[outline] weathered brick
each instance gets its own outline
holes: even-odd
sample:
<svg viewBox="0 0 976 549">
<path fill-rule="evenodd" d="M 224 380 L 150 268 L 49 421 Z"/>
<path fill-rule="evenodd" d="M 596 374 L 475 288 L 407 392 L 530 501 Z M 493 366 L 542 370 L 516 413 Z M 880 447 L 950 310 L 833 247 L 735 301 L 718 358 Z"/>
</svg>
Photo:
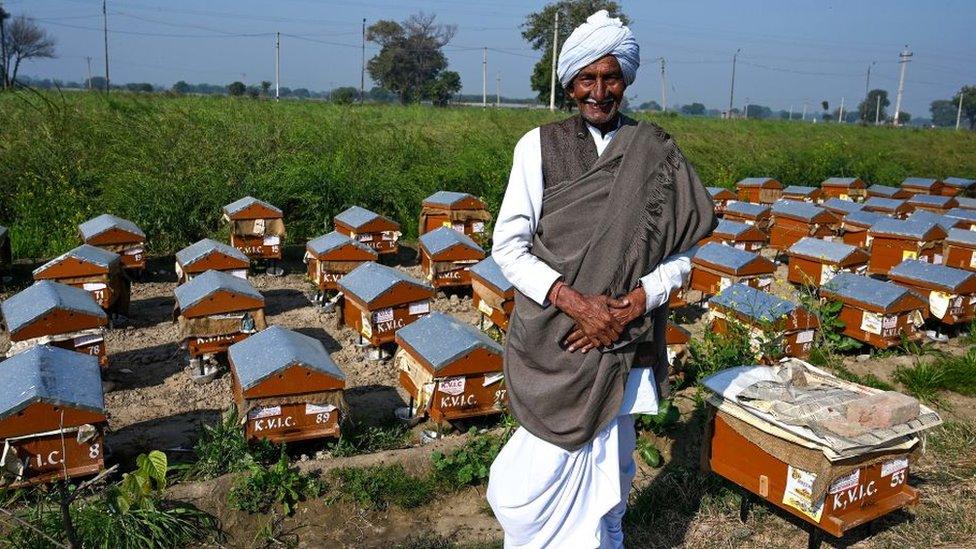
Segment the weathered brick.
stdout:
<svg viewBox="0 0 976 549">
<path fill-rule="evenodd" d="M 856 400 L 848 403 L 846 415 L 848 421 L 863 426 L 873 428 L 885 428 L 910 421 L 918 417 L 920 410 L 919 402 L 912 397 L 893 391 L 887 391 Z"/>
</svg>

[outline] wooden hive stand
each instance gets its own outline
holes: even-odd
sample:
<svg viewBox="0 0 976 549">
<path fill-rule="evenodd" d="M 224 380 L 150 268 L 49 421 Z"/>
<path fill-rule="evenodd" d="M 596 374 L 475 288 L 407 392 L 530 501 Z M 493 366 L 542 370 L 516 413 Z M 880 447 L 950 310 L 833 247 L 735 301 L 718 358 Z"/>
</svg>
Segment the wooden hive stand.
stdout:
<svg viewBox="0 0 976 549">
<path fill-rule="evenodd" d="M 502 371 L 502 347 L 481 331 L 446 314 L 435 312 L 397 331 L 396 342 L 399 346 L 395 360 L 401 385 L 410 396 L 410 408 L 413 418 L 426 416 L 438 423 L 474 417 L 497 414 L 503 411 L 507 396 Z"/>
<path fill-rule="evenodd" d="M 126 271 L 138 275 L 142 273 L 146 266 L 146 250 L 147 238 L 141 228 L 131 221 L 109 214 L 103 214 L 82 223 L 78 227 L 80 236 L 83 243 L 102 248 L 120 255 L 123 267 Z"/>
<path fill-rule="evenodd" d="M 230 223 L 230 244 L 252 259 L 281 261 L 285 228 L 282 210 L 262 200 L 247 196 L 223 207 L 224 218 Z"/>
<path fill-rule="evenodd" d="M 315 338 L 278 326 L 272 326 L 254 336 L 230 346 L 228 353 L 234 400 L 244 419 L 245 437 L 249 439 L 265 439 L 275 443 L 283 443 L 322 438 L 338 438 L 344 405 L 345 375 L 332 359 L 321 342 Z"/>
<path fill-rule="evenodd" d="M 0 365 L 0 440 L 4 447 L 4 466 L 0 471 L 0 487 L 15 488 L 95 474 L 104 469 L 104 433 L 109 419 L 105 407 L 99 365 L 95 357 L 47 345 L 39 345 L 5 360 Z"/>
<path fill-rule="evenodd" d="M 304 259 L 307 265 L 307 275 L 309 279 L 318 289 L 316 300 L 326 306 L 328 303 L 326 299 L 338 291 L 338 280 L 363 263 L 378 260 L 379 254 L 372 248 L 336 230 L 327 234 L 314 238 L 307 243 Z"/>
<path fill-rule="evenodd" d="M 948 233 L 936 222 L 932 221 L 927 222 L 892 219 L 882 219 L 871 226 L 868 231 L 868 241 L 870 248 L 869 273 L 886 275 L 891 268 L 907 259 L 918 259 L 933 263 L 942 263 L 943 243 Z"/>
<path fill-rule="evenodd" d="M 801 239 L 808 236 L 819 238 L 830 238 L 838 234 L 840 229 L 840 218 L 829 211 L 813 204 L 791 200 L 782 200 L 775 203 L 772 207 L 772 225 L 770 231 L 770 248 L 780 251 L 785 250 Z"/>
<path fill-rule="evenodd" d="M 441 227 L 448 227 L 468 236 L 482 244 L 487 242 L 488 238 L 487 229 L 492 217 L 483 201 L 468 193 L 448 191 L 437 191 L 423 200 L 420 218 L 418 234 L 422 235 Z"/>
<path fill-rule="evenodd" d="M 37 268 L 33 272 L 34 281 L 49 280 L 84 289 L 90 292 L 98 304 L 110 314 L 128 314 L 131 288 L 130 281 L 123 271 L 121 258 L 118 254 L 86 244 L 83 244 Z"/>
<path fill-rule="evenodd" d="M 877 348 L 884 349 L 901 344 L 903 337 L 910 341 L 918 341 L 925 336 L 919 329 L 923 324 L 926 304 L 913 292 L 899 285 L 849 273 L 840 273 L 820 288 L 820 298 L 839 302 L 843 305 L 837 318 L 844 323 L 843 334 Z"/>
<path fill-rule="evenodd" d="M 336 231 L 356 240 L 371 248 L 381 255 L 396 255 L 399 249 L 398 243 L 401 235 L 399 223 L 379 214 L 358 206 L 353 206 L 336 215 L 333 220 L 334 226 Z"/>
<path fill-rule="evenodd" d="M 943 250 L 943 261 L 945 265 L 952 267 L 959 268 L 971 271 L 976 271 L 976 231 L 957 229 L 953 228 L 948 231 Z"/>
<path fill-rule="evenodd" d="M 865 251 L 853 245 L 809 237 L 805 237 L 786 250 L 789 258 L 788 269 L 788 281 L 803 286 L 819 287 L 828 281 L 839 272 L 863 273 L 867 267 L 869 256 Z"/>
<path fill-rule="evenodd" d="M 842 219 L 841 224 L 842 242 L 867 250 L 870 243 L 868 236 L 868 229 L 875 223 L 888 217 L 884 215 L 874 212 L 860 210 L 846 214 Z"/>
<path fill-rule="evenodd" d="M 725 213 L 723 217 L 724 220 L 735 221 L 747 224 L 752 225 L 764 231 L 768 230 L 771 220 L 771 210 L 769 206 L 739 201 L 731 201 L 727 203 Z"/>
<path fill-rule="evenodd" d="M 867 197 L 876 197 L 902 200 L 908 198 L 914 194 L 910 191 L 897 187 L 876 184 L 868 187 L 867 192 Z"/>
<path fill-rule="evenodd" d="M 783 190 L 783 186 L 778 180 L 767 177 L 751 177 L 740 180 L 736 184 L 738 197 L 739 201 L 750 202 L 761 204 L 772 204 L 782 197 Z"/>
<path fill-rule="evenodd" d="M 933 264 L 916 260 L 907 260 L 891 269 L 888 275 L 890 281 L 914 291 L 928 302 L 928 313 L 939 322 L 949 326 L 967 324 L 976 318 L 976 273 L 939 264 Z"/>
<path fill-rule="evenodd" d="M 941 194 L 945 185 L 941 180 L 932 178 L 908 177 L 902 181 L 900 188 L 911 195 L 920 194 L 938 195 Z"/>
<path fill-rule="evenodd" d="M 972 179 L 956 177 L 948 177 L 943 180 L 944 186 L 942 190 L 944 195 L 955 196 L 958 198 L 967 197 L 972 197 L 976 189 L 976 180 Z"/>
<path fill-rule="evenodd" d="M 853 177 L 832 177 L 825 180 L 820 184 L 825 197 L 835 198 L 843 200 L 855 201 L 855 202 L 864 200 L 867 195 L 866 183 L 859 178 Z"/>
<path fill-rule="evenodd" d="M 782 199 L 787 200 L 802 201 L 806 202 L 821 203 L 825 196 L 823 190 L 817 187 L 807 186 L 791 185 L 784 188 L 782 194 Z"/>
<path fill-rule="evenodd" d="M 365 262 L 339 280 L 338 285 L 343 295 L 342 304 L 339 310 L 339 322 L 359 333 L 361 343 L 373 346 L 378 358 L 384 358 L 380 346 L 394 342 L 396 331 L 429 314 L 435 293 L 434 288 L 425 281 L 418 280 L 398 270 L 373 262 Z"/>
<path fill-rule="evenodd" d="M 462 233 L 446 227 L 440 227 L 431 232 L 421 235 L 419 239 L 421 258 L 421 267 L 427 279 L 436 289 L 447 288 L 458 288 L 469 287 L 471 283 L 469 268 L 474 264 L 484 259 L 486 255 L 483 249 L 473 240 Z"/>
<path fill-rule="evenodd" d="M 104 333 L 108 325 L 108 316 L 89 293 L 82 289 L 50 281 L 41 281 L 6 299 L 0 307 L 11 344 L 8 354 L 12 355 L 42 344 L 54 346 L 96 357 L 103 370 L 108 368 L 108 357 L 105 344 Z"/>
<path fill-rule="evenodd" d="M 775 266 L 772 262 L 758 254 L 715 243 L 709 243 L 700 247 L 692 259 L 692 271 L 690 279 L 690 288 L 701 292 L 703 298 L 716 294 L 735 283 L 741 282 L 747 285 L 759 288 L 763 288 L 771 284 Z"/>
<path fill-rule="evenodd" d="M 723 219 L 718 224 L 711 234 L 702 240 L 699 244 L 706 244 L 710 242 L 715 242 L 751 252 L 758 252 L 768 243 L 768 235 L 753 225 L 740 222 Z"/>
<path fill-rule="evenodd" d="M 481 315 L 480 327 L 484 329 L 484 320 L 486 319 L 503 331 L 507 331 L 509 320 L 514 309 L 515 289 L 502 272 L 493 258 L 489 257 L 471 267 L 470 272 L 474 306 Z"/>
<path fill-rule="evenodd" d="M 774 361 L 785 356 L 803 358 L 809 355 L 820 321 L 804 307 L 757 289 L 738 283 L 727 288 L 709 300 L 709 315 L 712 331 L 721 334 L 730 333 L 729 322 L 740 323 L 749 331 L 751 347 L 767 361 Z"/>
<path fill-rule="evenodd" d="M 179 285 L 209 270 L 225 272 L 243 279 L 247 279 L 250 266 L 250 258 L 237 248 L 228 245 L 211 239 L 205 238 L 175 253 L 175 267 Z"/>
</svg>

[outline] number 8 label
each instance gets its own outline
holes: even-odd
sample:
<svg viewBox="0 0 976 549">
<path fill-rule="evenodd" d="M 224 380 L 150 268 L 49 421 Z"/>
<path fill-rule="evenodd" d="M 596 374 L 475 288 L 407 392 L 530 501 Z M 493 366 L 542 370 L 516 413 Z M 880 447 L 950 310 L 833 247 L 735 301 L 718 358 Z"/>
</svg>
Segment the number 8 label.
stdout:
<svg viewBox="0 0 976 549">
<path fill-rule="evenodd" d="M 89 449 L 89 458 L 94 459 L 98 458 L 100 454 L 100 445 L 97 443 L 93 443 Z"/>
</svg>

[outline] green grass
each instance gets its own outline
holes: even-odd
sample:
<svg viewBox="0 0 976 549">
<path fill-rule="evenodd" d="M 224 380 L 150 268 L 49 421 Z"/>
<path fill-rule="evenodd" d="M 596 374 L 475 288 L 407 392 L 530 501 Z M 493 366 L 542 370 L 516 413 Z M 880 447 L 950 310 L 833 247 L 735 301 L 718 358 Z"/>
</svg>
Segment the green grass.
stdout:
<svg viewBox="0 0 976 549">
<path fill-rule="evenodd" d="M 299 471 L 291 466 L 284 451 L 281 451 L 278 461 L 267 467 L 256 464 L 251 465 L 249 473 L 238 477 L 229 495 L 229 501 L 234 508 L 251 513 L 265 513 L 278 504 L 282 505 L 284 512 L 289 515 L 293 513 L 297 504 L 305 499 L 318 497 L 325 488 L 317 477 Z"/>
<path fill-rule="evenodd" d="M 397 463 L 390 465 L 378 465 L 364 468 L 346 467 L 337 469 L 332 472 L 330 478 L 338 495 L 355 502 L 362 507 L 372 509 L 385 509 L 392 505 L 404 508 L 415 508 L 427 504 L 435 497 L 437 485 L 431 477 L 411 475 L 404 470 L 402 464 Z"/>
<path fill-rule="evenodd" d="M 959 356 L 941 355 L 930 361 L 918 361 L 911 367 L 899 367 L 894 374 L 895 380 L 903 385 L 906 390 L 918 398 L 925 401 L 936 401 L 940 391 L 951 391 L 967 396 L 976 396 L 976 347 L 968 350 L 966 354 Z"/>
<path fill-rule="evenodd" d="M 333 214 L 354 203 L 385 213 L 400 221 L 407 236 L 414 236 L 421 199 L 437 189 L 453 189 L 483 196 L 492 211 L 497 211 L 507 179 L 514 143 L 530 128 L 567 116 L 543 111 L 383 106 L 344 106 L 315 102 L 276 102 L 222 97 L 172 97 L 157 95 L 19 92 L 0 95 L 0 176 L 5 192 L 0 194 L 0 223 L 10 226 L 15 256 L 47 258 L 76 244 L 76 224 L 106 210 L 136 221 L 149 234 L 151 254 L 173 252 L 204 236 L 224 236 L 220 207 L 246 194 L 268 199 L 285 210 L 289 241 L 296 244 L 325 231 Z M 671 133 L 706 183 L 728 185 L 747 175 L 774 175 L 786 184 L 815 184 L 832 175 L 857 175 L 872 183 L 896 183 L 908 175 L 976 174 L 976 134 L 965 132 L 864 128 L 848 125 L 652 117 Z"/>
</svg>

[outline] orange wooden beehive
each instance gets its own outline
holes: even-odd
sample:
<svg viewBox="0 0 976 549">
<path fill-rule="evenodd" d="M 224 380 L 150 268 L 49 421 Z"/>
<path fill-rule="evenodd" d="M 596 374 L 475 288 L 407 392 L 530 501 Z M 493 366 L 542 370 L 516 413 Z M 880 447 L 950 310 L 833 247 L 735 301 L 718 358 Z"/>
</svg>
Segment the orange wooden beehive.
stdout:
<svg viewBox="0 0 976 549">
<path fill-rule="evenodd" d="M 965 219 L 958 217 L 953 217 L 946 214 L 940 214 L 925 210 L 917 210 L 907 217 L 905 220 L 911 223 L 926 223 L 933 222 L 940 226 L 945 232 L 952 228 L 957 228 L 968 229 L 972 223 Z"/>
<path fill-rule="evenodd" d="M 776 250 L 785 250 L 804 237 L 809 236 L 820 238 L 829 238 L 838 234 L 840 227 L 840 220 L 836 215 L 825 209 L 809 203 L 790 200 L 782 200 L 775 203 L 771 208 L 773 221 L 770 231 L 770 247 Z"/>
<path fill-rule="evenodd" d="M 233 344 L 266 327 L 264 311 L 264 297 L 246 280 L 221 271 L 208 271 L 175 288 L 176 307 L 173 314 L 176 318 L 181 346 L 187 350 L 192 359 L 225 352 Z"/>
<path fill-rule="evenodd" d="M 759 252 L 768 241 L 768 235 L 753 225 L 722 219 L 710 235 L 702 240 L 700 244 L 715 242 L 751 252 Z"/>
<path fill-rule="evenodd" d="M 959 198 L 971 196 L 976 189 L 976 180 L 957 177 L 948 177 L 943 179 L 944 186 L 943 189 L 943 194 L 945 194 Z"/>
<path fill-rule="evenodd" d="M 952 196 L 917 194 L 906 200 L 907 204 L 912 207 L 914 211 L 928 211 L 940 214 L 944 214 L 953 208 L 958 207 L 958 202 Z"/>
<path fill-rule="evenodd" d="M 809 186 L 790 185 L 784 188 L 782 194 L 782 199 L 787 200 L 801 201 L 817 203 L 821 202 L 825 196 L 821 188 Z"/>
<path fill-rule="evenodd" d="M 876 197 L 901 200 L 906 199 L 914 194 L 910 191 L 897 187 L 876 184 L 868 187 L 867 192 L 867 197 Z"/>
<path fill-rule="evenodd" d="M 925 335 L 918 329 L 923 325 L 926 305 L 914 292 L 896 284 L 849 273 L 839 273 L 833 279 L 822 286 L 820 292 L 821 298 L 840 302 L 842 306 L 837 318 L 844 323 L 843 334 L 862 342 L 883 349 L 901 344 L 903 337 L 910 341 L 921 340 Z"/>
<path fill-rule="evenodd" d="M 401 386 L 410 396 L 410 408 L 414 417 L 429 416 L 432 421 L 440 422 L 501 413 L 507 397 L 502 371 L 502 347 L 481 331 L 446 314 L 435 312 L 397 331 L 396 342 L 400 347 L 395 358 Z"/>
<path fill-rule="evenodd" d="M 976 271 L 976 231 L 957 229 L 950 229 L 947 234 L 944 244 L 943 253 L 943 260 L 945 265 L 972 271 Z"/>
<path fill-rule="evenodd" d="M 772 282 L 772 276 L 775 271 L 775 264 L 758 254 L 715 243 L 709 243 L 699 248 L 692 260 L 692 271 L 690 281 L 690 288 L 701 292 L 703 297 L 714 295 L 735 283 L 741 282 L 753 287 L 764 288 Z"/>
<path fill-rule="evenodd" d="M 357 206 L 353 206 L 336 215 L 333 219 L 335 230 L 357 240 L 376 251 L 381 255 L 398 253 L 398 243 L 401 233 L 399 224 L 384 216 Z"/>
<path fill-rule="evenodd" d="M 787 254 L 789 258 L 788 273 L 788 280 L 793 283 L 801 285 L 818 287 L 830 280 L 837 272 L 849 272 L 860 273 L 866 270 L 869 257 L 865 251 L 855 246 L 839 242 L 827 241 L 810 237 L 805 237 L 789 248 Z"/>
<path fill-rule="evenodd" d="M 915 209 L 904 200 L 871 196 L 865 201 L 863 211 L 878 213 L 899 219 L 903 219 Z"/>
<path fill-rule="evenodd" d="M 829 198 L 822 203 L 821 206 L 831 212 L 840 217 L 842 217 L 852 212 L 863 210 L 863 203 L 854 201 L 836 198 Z"/>
<path fill-rule="evenodd" d="M 0 470 L 0 485 L 12 488 L 95 474 L 104 469 L 104 433 L 107 423 L 99 366 L 95 357 L 41 344 L 0 363 L 0 439 L 3 443 L 3 466 Z"/>
<path fill-rule="evenodd" d="M 109 312 L 127 314 L 130 296 L 130 282 L 123 272 L 120 255 L 87 244 L 83 244 L 37 268 L 33 272 L 34 281 L 50 280 L 88 290 L 102 308 Z"/>
<path fill-rule="evenodd" d="M 307 243 L 305 257 L 308 277 L 322 292 L 333 292 L 338 290 L 337 282 L 343 276 L 365 262 L 378 260 L 379 255 L 375 250 L 348 236 L 337 231 L 334 231 L 311 240 Z"/>
<path fill-rule="evenodd" d="M 932 263 L 942 263 L 943 242 L 947 235 L 946 231 L 937 223 L 933 221 L 926 222 L 891 219 L 882 219 L 872 225 L 868 231 L 871 257 L 868 266 L 868 273 L 873 274 L 887 274 L 890 269 L 906 259 L 920 259 Z"/>
<path fill-rule="evenodd" d="M 131 221 L 109 214 L 102 214 L 79 225 L 79 233 L 83 243 L 102 248 L 120 255 L 122 263 L 124 269 L 137 272 L 143 270 L 146 265 L 146 235 L 136 224 Z"/>
<path fill-rule="evenodd" d="M 753 225 L 762 230 L 768 230 L 771 220 L 771 211 L 770 206 L 738 201 L 731 201 L 726 205 L 726 209 L 723 219 Z"/>
<path fill-rule="evenodd" d="M 231 346 L 228 351 L 234 398 L 245 422 L 244 431 L 247 439 L 265 439 L 278 443 L 340 436 L 340 424 L 344 401 L 345 375 L 331 358 L 321 342 L 314 338 L 276 325 Z"/>
<path fill-rule="evenodd" d="M 960 220 L 952 225 L 955 227 L 972 230 L 976 227 L 976 211 L 959 207 L 957 207 L 950 210 L 944 214 L 944 217 L 949 218 L 954 218 Z"/>
<path fill-rule="evenodd" d="M 192 278 L 209 270 L 222 271 L 246 280 L 250 266 L 250 258 L 237 248 L 208 238 L 199 241 L 181 250 L 175 254 L 175 268 L 180 284 Z"/>
<path fill-rule="evenodd" d="M 719 334 L 729 333 L 729 322 L 736 322 L 746 327 L 750 332 L 754 348 L 757 352 L 762 352 L 766 360 L 776 360 L 784 356 L 801 358 L 809 355 L 820 321 L 804 307 L 757 289 L 738 283 L 728 287 L 708 301 L 712 329 Z"/>
<path fill-rule="evenodd" d="M 713 200 L 716 214 L 720 216 L 724 214 L 726 206 L 729 202 L 737 199 L 737 194 L 733 191 L 724 187 L 713 187 L 711 186 L 706 188 Z"/>
<path fill-rule="evenodd" d="M 514 308 L 515 288 L 507 279 L 491 256 L 472 266 L 470 272 L 474 307 L 487 319 L 503 331 L 507 331 L 509 320 Z"/>
<path fill-rule="evenodd" d="M 956 199 L 959 204 L 959 209 L 972 210 L 976 210 L 976 198 L 971 197 L 967 196 L 957 196 Z"/>
<path fill-rule="evenodd" d="M 919 194 L 924 194 L 937 195 L 942 194 L 944 183 L 940 180 L 932 178 L 909 177 L 902 181 L 900 186 L 902 190 L 912 195 Z M 955 194 L 953 189 L 953 195 Z"/>
<path fill-rule="evenodd" d="M 462 233 L 446 227 L 441 227 L 431 232 L 421 235 L 419 239 L 421 258 L 421 265 L 427 279 L 435 288 L 471 286 L 469 267 L 485 258 L 485 252 L 476 242 Z"/>
<path fill-rule="evenodd" d="M 691 334 L 684 328 L 670 321 L 667 322 L 666 335 L 666 350 L 669 363 L 673 372 L 678 372 L 683 371 L 683 364 L 688 345 L 691 339 Z"/>
<path fill-rule="evenodd" d="M 224 218 L 230 222 L 230 244 L 252 259 L 266 259 L 281 260 L 282 250 L 285 229 L 282 210 L 262 200 L 247 196 L 223 207 Z"/>
<path fill-rule="evenodd" d="M 103 336 L 108 323 L 108 316 L 89 293 L 81 289 L 49 281 L 40 281 L 9 298 L 0 305 L 3 315 L 4 325 L 9 332 L 10 346 L 8 357 L 38 345 L 46 344 L 71 350 L 96 357 L 103 369 L 109 365 Z"/>
<path fill-rule="evenodd" d="M 396 331 L 430 313 L 430 304 L 434 297 L 434 289 L 429 283 L 415 279 L 400 271 L 374 262 L 368 262 L 361 265 L 339 280 L 338 285 L 343 295 L 343 303 L 340 309 L 340 321 L 357 332 L 374 347 L 393 342 Z"/>
<path fill-rule="evenodd" d="M 953 325 L 968 323 L 976 318 L 976 273 L 943 265 L 914 260 L 906 260 L 890 270 L 888 276 L 890 281 L 910 289 L 928 301 L 928 310 L 932 317 L 944 324 Z"/>
<path fill-rule="evenodd" d="M 866 184 L 860 178 L 852 177 L 832 177 L 825 180 L 820 184 L 825 197 L 837 198 L 843 200 L 862 201 L 867 195 Z"/>
<path fill-rule="evenodd" d="M 844 216 L 841 221 L 842 239 L 844 243 L 852 245 L 867 250 L 869 246 L 868 231 L 871 225 L 883 219 L 887 218 L 885 215 L 874 212 L 870 212 L 861 210 L 849 213 Z"/>
<path fill-rule="evenodd" d="M 487 206 L 483 201 L 468 193 L 448 191 L 439 191 L 423 199 L 418 234 L 422 235 L 441 227 L 448 227 L 479 241 L 487 239 L 487 225 L 491 219 L 491 214 L 487 211 Z"/>
<path fill-rule="evenodd" d="M 743 179 L 736 183 L 738 198 L 741 201 L 763 204 L 771 204 L 782 198 L 783 185 L 775 179 L 767 177 L 753 177 Z"/>
</svg>

